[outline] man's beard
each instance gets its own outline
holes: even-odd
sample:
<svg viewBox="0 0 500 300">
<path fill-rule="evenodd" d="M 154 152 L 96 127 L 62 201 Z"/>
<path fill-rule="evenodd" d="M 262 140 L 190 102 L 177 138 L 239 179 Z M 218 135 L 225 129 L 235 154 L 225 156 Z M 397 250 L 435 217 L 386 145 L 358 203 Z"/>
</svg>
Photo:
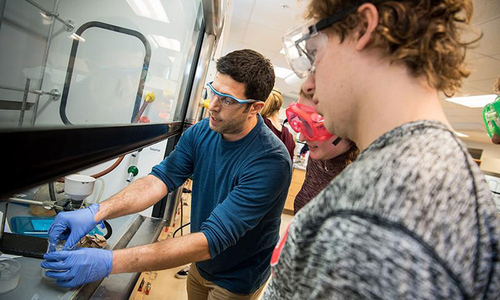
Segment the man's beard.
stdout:
<svg viewBox="0 0 500 300">
<path fill-rule="evenodd" d="M 213 130 L 222 134 L 237 134 L 243 131 L 244 125 L 244 123 L 246 116 L 244 115 L 237 119 L 224 120 L 219 124 L 215 127 L 213 127 L 210 123 L 210 128 Z M 219 120 L 216 116 L 215 119 Z M 210 116 L 212 117 L 212 113 Z"/>
</svg>

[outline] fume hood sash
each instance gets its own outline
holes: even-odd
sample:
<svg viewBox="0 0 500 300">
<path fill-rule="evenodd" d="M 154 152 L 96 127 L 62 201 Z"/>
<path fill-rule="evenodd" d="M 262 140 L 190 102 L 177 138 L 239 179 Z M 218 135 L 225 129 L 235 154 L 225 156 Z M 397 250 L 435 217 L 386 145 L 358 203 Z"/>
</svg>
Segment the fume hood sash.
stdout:
<svg viewBox="0 0 500 300">
<path fill-rule="evenodd" d="M 94 127 L 72 126 L 68 128 L 36 129 L 18 129 L 0 130 L 0 137 L 2 141 L 4 157 L 3 171 L 0 176 L 1 185 L 0 190 L 0 199 L 5 198 L 22 189 L 26 189 L 60 177 L 73 172 L 96 165 L 105 161 L 136 150 L 173 136 L 180 135 L 182 128 L 182 121 L 163 124 L 147 124 L 123 125 L 100 127 Z"/>
</svg>

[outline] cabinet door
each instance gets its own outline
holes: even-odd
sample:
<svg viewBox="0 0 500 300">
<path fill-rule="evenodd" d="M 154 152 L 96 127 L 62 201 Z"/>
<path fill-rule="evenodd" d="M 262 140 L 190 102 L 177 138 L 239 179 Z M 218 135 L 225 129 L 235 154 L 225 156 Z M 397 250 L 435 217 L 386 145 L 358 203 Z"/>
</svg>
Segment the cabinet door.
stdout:
<svg viewBox="0 0 500 300">
<path fill-rule="evenodd" d="M 292 175 L 292 180 L 289 189 L 284 209 L 284 212 L 289 214 L 293 214 L 294 208 L 294 201 L 296 196 L 300 190 L 302 186 L 305 179 L 305 172 L 304 170 L 294 169 Z"/>
</svg>

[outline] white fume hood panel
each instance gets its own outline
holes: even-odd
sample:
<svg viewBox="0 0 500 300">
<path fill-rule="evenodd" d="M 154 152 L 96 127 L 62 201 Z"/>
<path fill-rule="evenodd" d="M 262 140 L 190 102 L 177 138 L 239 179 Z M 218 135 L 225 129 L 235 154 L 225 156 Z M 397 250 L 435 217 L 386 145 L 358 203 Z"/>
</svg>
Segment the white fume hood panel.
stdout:
<svg viewBox="0 0 500 300">
<path fill-rule="evenodd" d="M 93 194 L 86 199 L 91 203 L 98 200 L 102 188 L 104 188 L 99 200 L 102 202 L 120 191 L 130 183 L 126 181 L 128 174 L 128 169 L 132 160 L 132 154 L 127 154 L 121 163 L 114 170 L 98 179 L 96 182 Z M 165 140 L 158 143 L 145 147 L 140 153 L 137 162 L 137 166 L 139 173 L 133 179 L 134 181 L 148 175 L 151 171 L 152 167 L 161 162 L 164 158 L 167 140 Z M 118 159 L 116 158 L 88 169 L 82 170 L 79 174 L 91 175 L 103 171 L 114 163 Z M 152 206 L 141 213 L 142 216 L 151 217 L 152 211 Z"/>
</svg>

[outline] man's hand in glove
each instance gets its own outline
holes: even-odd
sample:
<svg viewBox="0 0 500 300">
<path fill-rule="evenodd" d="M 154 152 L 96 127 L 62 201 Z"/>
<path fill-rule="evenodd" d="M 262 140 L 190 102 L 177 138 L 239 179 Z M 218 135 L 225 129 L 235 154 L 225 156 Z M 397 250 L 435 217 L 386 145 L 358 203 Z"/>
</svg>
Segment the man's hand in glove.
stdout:
<svg viewBox="0 0 500 300">
<path fill-rule="evenodd" d="M 45 260 L 41 263 L 42 267 L 51 270 L 46 272 L 46 276 L 55 279 L 60 286 L 72 288 L 80 286 L 84 284 L 96 281 L 108 276 L 111 272 L 112 268 L 112 251 L 110 250 L 87 248 L 81 248 L 71 251 L 59 251 L 47 253 L 43 256 Z"/>
<path fill-rule="evenodd" d="M 94 218 L 95 215 L 99 209 L 99 204 L 92 204 L 90 207 L 69 212 L 62 212 L 57 215 L 49 230 L 49 241 L 56 244 L 58 240 L 66 240 L 63 250 L 71 249 L 75 244 L 98 224 Z"/>
</svg>

